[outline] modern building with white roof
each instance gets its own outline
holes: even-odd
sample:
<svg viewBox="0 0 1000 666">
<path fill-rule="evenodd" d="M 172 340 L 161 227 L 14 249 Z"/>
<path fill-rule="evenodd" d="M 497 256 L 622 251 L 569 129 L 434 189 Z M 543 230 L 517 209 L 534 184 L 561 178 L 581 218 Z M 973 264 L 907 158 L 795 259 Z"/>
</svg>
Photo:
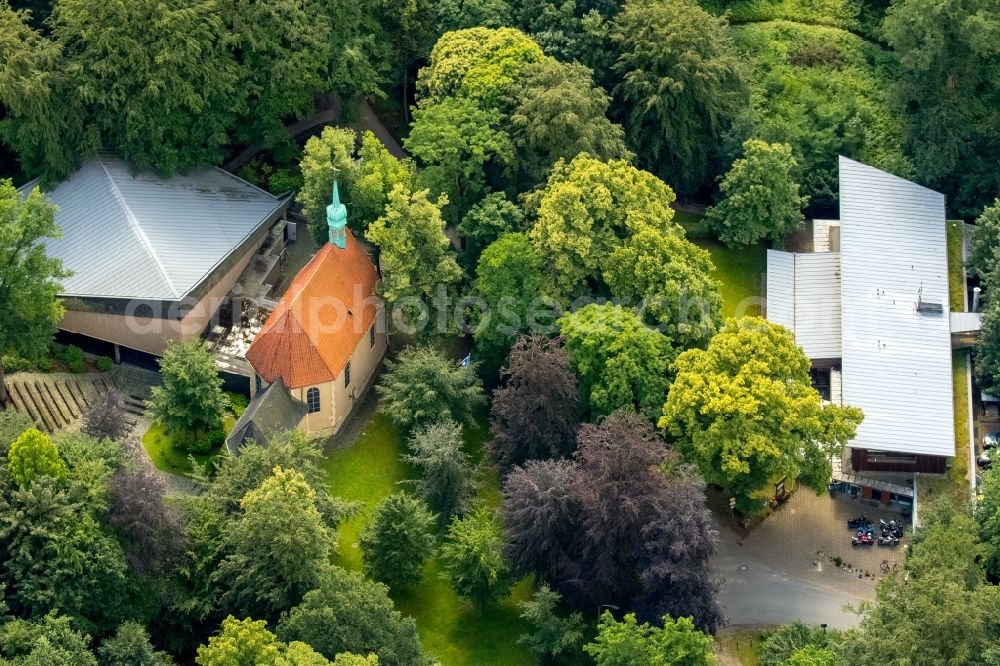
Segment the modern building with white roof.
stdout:
<svg viewBox="0 0 1000 666">
<path fill-rule="evenodd" d="M 830 400 L 862 408 L 865 415 L 845 461 L 845 472 L 945 472 L 947 457 L 956 455 L 952 391 L 952 341 L 949 308 L 947 251 L 944 195 L 850 159 L 840 157 L 840 220 L 816 225 L 815 253 L 767 252 L 767 317 L 788 327 L 814 364 L 814 374 L 829 373 Z"/>
<path fill-rule="evenodd" d="M 65 315 L 59 329 L 152 354 L 160 354 L 169 341 L 200 336 L 273 228 L 282 225 L 290 197 L 278 198 L 229 173 L 217 168 L 198 169 L 166 178 L 147 172 L 136 172 L 132 166 L 114 156 L 100 155 L 90 159 L 76 172 L 44 194 L 58 207 L 56 219 L 63 236 L 47 243 L 48 254 L 59 258 L 71 275 L 62 281 Z M 37 185 L 34 181 L 21 188 L 25 193 Z"/>
</svg>

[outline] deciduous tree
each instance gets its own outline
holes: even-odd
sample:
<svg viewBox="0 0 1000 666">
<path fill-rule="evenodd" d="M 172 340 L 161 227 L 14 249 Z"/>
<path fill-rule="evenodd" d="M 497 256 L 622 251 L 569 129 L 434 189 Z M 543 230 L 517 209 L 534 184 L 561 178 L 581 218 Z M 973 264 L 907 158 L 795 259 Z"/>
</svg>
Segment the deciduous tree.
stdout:
<svg viewBox="0 0 1000 666">
<path fill-rule="evenodd" d="M 693 616 L 697 627 L 713 632 L 723 619 L 715 598 L 717 586 L 709 570 L 709 560 L 715 549 L 716 537 L 705 502 L 704 487 L 688 468 L 675 466 L 676 459 L 646 421 L 636 415 L 617 412 L 597 425 L 583 425 L 578 436 L 578 448 L 572 461 L 532 461 L 512 471 L 504 481 L 502 510 L 508 541 L 508 552 L 516 574 L 533 573 L 553 586 L 575 607 L 586 608 L 609 603 L 636 610 L 655 623 L 667 612 L 680 616 Z"/>
<path fill-rule="evenodd" d="M 645 325 L 633 311 L 611 304 L 590 304 L 559 319 L 558 324 L 574 369 L 580 379 L 581 390 L 586 400 L 589 412 L 596 417 L 604 416 L 624 407 L 637 411 L 652 419 L 658 411 L 670 385 L 670 365 L 676 354 L 669 337 Z"/>
<path fill-rule="evenodd" d="M 491 377 L 498 371 L 517 334 L 542 326 L 556 328 L 548 311 L 552 301 L 543 297 L 543 268 L 541 260 L 527 236 L 522 233 L 510 233 L 504 235 L 486 248 L 480 256 L 476 271 L 475 293 L 484 299 L 489 311 L 477 324 L 473 332 L 478 354 Z"/>
<path fill-rule="evenodd" d="M 633 614 L 627 614 L 622 622 L 615 621 L 611 614 L 605 611 L 598 626 L 598 634 L 593 642 L 583 648 L 594 660 L 597 666 L 645 666 L 653 664 L 660 666 L 712 666 L 716 663 L 712 637 L 696 630 L 690 618 L 664 618 L 663 628 L 638 623 Z"/>
<path fill-rule="evenodd" d="M 7 399 L 2 360 L 3 354 L 13 352 L 30 359 L 45 353 L 63 313 L 63 308 L 57 296 L 61 289 L 60 280 L 68 276 L 59 260 L 46 255 L 45 239 L 60 237 L 60 231 L 55 221 L 55 206 L 44 197 L 38 188 L 34 188 L 26 197 L 22 197 L 9 180 L 0 180 L 0 405 L 4 405 Z M 0 18 L 6 10 L 0 6 Z"/>
<path fill-rule="evenodd" d="M 563 63 L 550 57 L 525 66 L 516 91 L 517 103 L 510 118 L 511 134 L 516 157 L 514 161 L 520 183 L 529 188 L 544 183 L 550 169 L 560 159 L 571 160 L 582 152 L 602 161 L 619 160 L 631 161 L 634 154 L 626 147 L 623 128 L 607 119 L 610 99 L 603 89 L 593 83 L 591 70 L 577 62 Z"/>
<path fill-rule="evenodd" d="M 488 446 L 502 472 L 531 460 L 567 457 L 573 450 L 579 418 L 579 390 L 569 357 L 560 340 L 551 340 L 538 336 L 522 336 L 515 342 L 501 375 L 501 386 L 494 391 L 491 408 L 491 432 L 493 437 Z"/>
<path fill-rule="evenodd" d="M 473 365 L 463 366 L 449 359 L 432 347 L 424 345 L 404 348 L 395 359 L 386 363 L 387 368 L 376 390 L 382 399 L 380 410 L 403 428 L 408 429 L 434 421 L 449 418 L 470 424 L 474 419 L 475 410 L 485 402 L 484 394 Z"/>
<path fill-rule="evenodd" d="M 366 573 L 372 578 L 397 590 L 414 584 L 420 580 L 424 566 L 434 549 L 434 537 L 433 533 L 435 518 L 425 503 L 402 492 L 397 492 L 384 499 L 376 508 L 371 520 L 359 537 Z"/>
<path fill-rule="evenodd" d="M 535 574 L 565 595 L 580 595 L 575 583 L 580 580 L 580 503 L 575 491 L 576 468 L 573 462 L 566 460 L 530 460 L 522 467 L 515 467 L 504 479 L 501 511 L 507 542 L 507 553 L 515 575 Z"/>
<path fill-rule="evenodd" d="M 435 34 L 441 35 L 453 31 L 477 27 L 482 27 L 494 29 L 508 25 L 512 10 L 510 3 L 506 0 L 440 0 L 434 3 L 436 22 Z"/>
<path fill-rule="evenodd" d="M 470 99 L 454 98 L 421 106 L 415 110 L 413 123 L 404 145 L 425 167 L 418 175 L 419 183 L 436 194 L 447 194 L 447 204 L 442 206 L 449 220 L 457 223 L 486 190 L 486 165 L 508 163 L 512 156 L 512 148 L 509 137 L 500 127 L 501 115 L 494 109 L 483 109 Z"/>
<path fill-rule="evenodd" d="M 432 510 L 438 512 L 443 523 L 455 515 L 463 515 L 477 488 L 477 469 L 463 449 L 462 426 L 452 419 L 446 418 L 421 425 L 407 441 L 411 454 L 403 456 L 404 460 L 421 470 L 420 478 L 412 482 L 418 496 L 422 498 Z"/>
<path fill-rule="evenodd" d="M 218 425 L 229 402 L 222 390 L 223 381 L 213 358 L 202 340 L 169 344 L 159 362 L 163 385 L 153 387 L 149 408 L 154 418 L 161 423 L 170 431 L 187 434 L 201 434 Z"/>
<path fill-rule="evenodd" d="M 524 215 L 520 207 L 510 201 L 503 192 L 494 192 L 486 195 L 468 210 L 458 227 L 458 232 L 466 242 L 464 251 L 470 262 L 475 263 L 485 248 L 505 234 L 524 231 Z"/>
<path fill-rule="evenodd" d="M 185 533 L 186 524 L 177 504 L 164 501 L 167 489 L 162 477 L 150 464 L 140 459 L 134 465 L 121 467 L 108 481 L 109 506 L 104 521 L 113 529 L 121 544 L 130 569 L 149 580 L 154 580 L 166 572 L 177 563 L 186 544 Z"/>
<path fill-rule="evenodd" d="M 380 666 L 429 666 L 432 660 L 423 653 L 413 619 L 401 615 L 395 608 L 385 585 L 367 580 L 359 573 L 331 566 L 316 589 L 307 593 L 302 602 L 283 617 L 278 626 L 278 636 L 285 641 L 303 641 L 328 658 L 344 652 L 377 655 Z"/>
<path fill-rule="evenodd" d="M 462 273 L 445 232 L 445 222 L 441 215 L 441 207 L 447 203 L 447 197 L 443 196 L 435 203 L 430 200 L 428 189 L 412 192 L 397 184 L 390 192 L 384 213 L 370 225 L 364 235 L 367 240 L 377 246 L 382 279 L 380 283 L 381 292 L 390 305 L 406 299 L 429 303 L 438 288 L 449 288 L 461 279 Z M 420 315 L 406 314 L 407 323 L 415 323 Z"/>
<path fill-rule="evenodd" d="M 280 613 L 289 610 L 300 601 L 305 593 L 319 585 L 334 542 L 316 505 L 316 494 L 301 473 L 276 467 L 272 475 L 257 488 L 246 493 L 240 503 L 243 513 L 226 526 L 221 545 L 226 556 L 215 571 L 214 578 L 219 583 L 223 606 L 244 615 L 276 619 Z"/>
<path fill-rule="evenodd" d="M 681 233 L 674 220 L 670 205 L 676 198 L 670 187 L 651 174 L 637 169 L 622 161 L 602 162 L 587 155 L 578 155 L 570 163 L 560 162 L 555 165 L 545 187 L 528 198 L 537 219 L 529 233 L 539 255 L 548 266 L 548 292 L 555 297 L 566 299 L 587 289 L 588 281 L 597 283 L 604 260 L 622 241 L 643 228 L 650 226 L 660 231 Z"/>
<path fill-rule="evenodd" d="M 893 3 L 887 12 L 883 25 L 884 37 L 894 50 L 899 66 L 889 97 L 906 121 L 904 138 L 917 167 L 920 180 L 947 193 L 950 207 L 961 215 L 972 216 L 995 196 L 1000 186 L 1000 179 L 994 166 L 1000 157 L 1000 138 L 994 130 L 1000 123 L 1000 91 L 995 84 L 1000 72 L 1000 53 L 995 46 L 1000 40 L 1000 9 L 990 0 L 907 0 Z"/>
<path fill-rule="evenodd" d="M 721 325 L 721 299 L 719 282 L 712 277 L 715 267 L 708 252 L 690 242 L 680 233 L 662 232 L 648 226 L 640 230 L 612 251 L 603 265 L 602 274 L 613 295 L 641 309 L 644 315 L 643 319 L 671 338 L 679 349 L 705 346 Z"/>
<path fill-rule="evenodd" d="M 809 374 L 810 362 L 785 328 L 757 317 L 729 320 L 705 350 L 693 349 L 680 354 L 674 365 L 677 374 L 668 395 L 659 424 L 677 444 L 686 459 L 696 464 L 707 482 L 721 485 L 734 496 L 740 511 L 758 511 L 770 498 L 770 485 L 782 477 L 799 478 L 817 490 L 824 489 L 830 476 L 830 461 L 853 436 L 864 415 L 854 407 L 821 404 L 819 394 L 812 388 Z"/>
<path fill-rule="evenodd" d="M 793 623 L 782 625 L 767 633 L 761 642 L 761 666 L 784 666 L 793 655 L 807 648 L 826 648 L 831 642 L 831 638 L 837 638 L 840 633 L 835 630 L 828 630 L 818 627 L 805 625 L 801 622 L 797 621 Z"/>
<path fill-rule="evenodd" d="M 995 586 L 986 584 L 977 560 L 981 552 L 976 525 L 967 511 L 940 503 L 926 505 L 921 512 L 922 526 L 915 532 L 914 541 L 906 565 L 907 573 L 888 576 L 878 584 L 876 604 L 863 604 L 859 631 L 849 633 L 844 645 L 839 648 L 839 663 L 853 663 L 873 644 L 884 642 L 883 658 L 889 661 L 908 661 L 919 666 L 945 663 L 988 664 L 997 656 L 997 610 L 1000 605 L 1000 596 Z"/>
<path fill-rule="evenodd" d="M 573 493 L 578 503 L 582 543 L 580 580 L 590 599 L 605 599 L 609 603 L 626 602 L 635 597 L 639 587 L 640 564 L 647 550 L 645 533 L 661 513 L 682 508 L 669 506 L 666 500 L 667 481 L 660 469 L 670 453 L 662 440 L 649 424 L 636 415 L 617 412 L 597 425 L 585 424 L 579 430 Z M 702 535 L 691 534 L 692 543 Z M 620 479 L 630 479 L 626 485 Z"/>
<path fill-rule="evenodd" d="M 414 166 L 411 160 L 406 159 L 400 160 L 391 154 L 372 132 L 368 131 L 363 133 L 358 162 L 353 169 L 349 197 L 351 206 L 348 220 L 353 228 L 363 231 L 375 220 L 384 214 L 389 194 L 395 185 L 399 184 L 408 189 L 412 188 L 414 173 Z"/>
<path fill-rule="evenodd" d="M 450 98 L 465 98 L 475 101 L 484 109 L 508 110 L 513 101 L 512 90 L 526 64 L 540 60 L 544 57 L 541 48 L 525 34 L 513 28 L 490 29 L 482 26 L 445 33 L 437 42 L 431 52 L 429 64 L 420 71 L 417 84 L 420 104 L 425 105 L 435 104 Z"/>
<path fill-rule="evenodd" d="M 722 242 L 731 247 L 753 244 L 763 238 L 769 238 L 773 244 L 780 246 L 786 236 L 804 222 L 802 210 L 808 199 L 799 193 L 799 186 L 795 179 L 797 163 L 789 144 L 774 144 L 752 139 L 743 143 L 743 157 L 735 161 L 720 183 L 721 200 L 706 212 L 706 222 Z"/>
<path fill-rule="evenodd" d="M 993 286 L 997 285 L 996 277 L 1000 268 L 1000 197 L 994 201 L 992 205 L 984 209 L 977 219 L 972 235 L 972 241 L 968 263 L 968 268 L 988 286 Z"/>
<path fill-rule="evenodd" d="M 981 328 L 974 348 L 975 370 L 978 379 L 985 388 L 989 389 L 1000 386 L 1000 294 L 987 292 L 982 309 Z"/>
<path fill-rule="evenodd" d="M 126 410 L 124 395 L 118 390 L 113 388 L 106 391 L 102 391 L 87 407 L 84 413 L 82 430 L 87 434 L 95 438 L 117 440 L 124 438 L 129 432 L 128 416 Z"/>
<path fill-rule="evenodd" d="M 481 505 L 464 519 L 453 518 L 440 554 L 447 577 L 458 594 L 469 599 L 480 608 L 506 597 L 512 583 L 510 568 L 504 555 L 503 530 L 492 509 Z"/>
<path fill-rule="evenodd" d="M 217 635 L 210 637 L 207 643 L 199 647 L 195 661 L 199 666 L 241 666 L 245 664 L 283 666 L 325 666 L 332 663 L 303 642 L 286 643 L 279 641 L 275 635 L 267 629 L 265 620 L 255 621 L 249 618 L 238 620 L 231 615 L 223 621 L 221 630 Z"/>
<path fill-rule="evenodd" d="M 306 142 L 300 165 L 303 181 L 302 187 L 296 198 L 302 205 L 302 212 L 308 218 L 314 238 L 319 245 L 327 243 L 329 234 L 326 222 L 326 208 L 331 201 L 334 180 L 345 186 L 342 192 L 348 202 L 354 173 L 354 163 L 352 158 L 357 134 L 351 129 L 326 126 L 319 136 L 312 137 Z"/>
<path fill-rule="evenodd" d="M 691 0 L 629 0 L 614 20 L 610 36 L 617 48 L 618 56 L 613 66 L 619 82 L 614 91 L 631 145 L 639 150 L 640 163 L 671 182 L 680 192 L 691 193 L 705 185 L 713 174 L 714 160 L 720 140 L 747 101 L 744 67 L 731 44 L 725 21 L 712 16 Z"/>
</svg>

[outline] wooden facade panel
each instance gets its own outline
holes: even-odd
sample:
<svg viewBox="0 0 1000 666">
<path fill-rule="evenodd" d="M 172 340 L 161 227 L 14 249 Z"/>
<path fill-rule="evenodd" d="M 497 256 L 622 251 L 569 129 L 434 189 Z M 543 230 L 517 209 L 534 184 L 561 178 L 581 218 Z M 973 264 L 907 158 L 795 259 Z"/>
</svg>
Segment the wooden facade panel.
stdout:
<svg viewBox="0 0 1000 666">
<path fill-rule="evenodd" d="M 947 471 L 946 464 L 947 458 L 940 456 L 925 455 L 921 454 L 915 455 L 913 462 L 875 462 L 869 460 L 869 449 L 851 448 L 851 466 L 857 472 L 867 471 L 882 472 L 909 473 L 913 472 L 922 473 L 942 474 Z"/>
</svg>

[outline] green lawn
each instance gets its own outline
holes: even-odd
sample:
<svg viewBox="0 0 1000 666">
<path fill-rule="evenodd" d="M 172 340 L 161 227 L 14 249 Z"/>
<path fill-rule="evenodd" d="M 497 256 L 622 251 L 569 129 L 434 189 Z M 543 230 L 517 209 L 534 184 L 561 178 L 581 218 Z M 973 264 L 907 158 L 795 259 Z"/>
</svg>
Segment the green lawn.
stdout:
<svg viewBox="0 0 1000 666">
<path fill-rule="evenodd" d="M 187 452 L 176 447 L 173 434 L 167 432 L 161 424 L 154 421 L 142 438 L 143 445 L 156 467 L 160 470 L 180 475 L 189 475 L 192 470 Z M 195 454 L 194 457 L 199 464 L 204 465 L 220 454 L 220 448 L 207 454 Z M 228 414 L 224 418 L 225 429 L 227 434 L 236 423 L 234 415 Z"/>
<path fill-rule="evenodd" d="M 722 658 L 721 662 L 727 664 L 738 664 L 742 666 L 757 666 L 761 663 L 760 651 L 762 640 L 766 637 L 766 633 L 756 629 L 745 629 L 723 628 L 716 637 L 716 652 Z"/>
<path fill-rule="evenodd" d="M 955 441 L 956 456 L 950 459 L 950 467 L 947 475 L 919 475 L 917 484 L 918 492 L 918 507 L 940 497 L 948 497 L 957 504 L 963 504 L 969 500 L 970 486 L 969 475 L 969 394 L 968 387 L 967 350 L 953 350 L 953 398 Z"/>
<path fill-rule="evenodd" d="M 949 275 L 949 298 L 951 311 L 959 312 L 965 311 L 965 303 L 966 293 L 964 275 L 964 221 L 947 221 L 947 252 Z"/>
<path fill-rule="evenodd" d="M 393 594 L 399 610 L 415 618 L 425 648 L 436 656 L 444 666 L 480 665 L 535 664 L 532 655 L 515 641 L 529 628 L 520 618 L 517 603 L 530 597 L 531 585 L 529 580 L 520 581 L 507 601 L 479 613 L 455 594 L 448 582 L 441 577 L 441 564 L 435 559 L 428 564 L 421 583 L 410 591 Z M 351 446 L 330 451 L 324 463 L 332 493 L 344 499 L 363 503 L 361 514 L 341 525 L 338 564 L 353 569 L 361 569 L 361 553 L 357 545 L 358 535 L 379 501 L 399 488 L 398 481 L 416 477 L 416 471 L 399 459 L 405 448 L 404 438 L 386 417 L 376 413 L 370 419 L 358 441 Z M 476 427 L 466 429 L 467 451 L 477 460 L 482 456 L 482 444 L 489 435 L 483 418 Z M 481 498 L 495 506 L 501 498 L 495 474 L 488 470 L 484 475 Z"/>
<path fill-rule="evenodd" d="M 763 297 L 762 288 L 763 276 L 766 271 L 766 246 L 762 244 L 739 248 L 730 248 L 714 239 L 703 223 L 703 216 L 686 211 L 675 211 L 674 219 L 683 227 L 690 241 L 710 252 L 715 268 L 714 276 L 720 282 L 724 317 L 732 317 L 761 314 Z"/>
</svg>

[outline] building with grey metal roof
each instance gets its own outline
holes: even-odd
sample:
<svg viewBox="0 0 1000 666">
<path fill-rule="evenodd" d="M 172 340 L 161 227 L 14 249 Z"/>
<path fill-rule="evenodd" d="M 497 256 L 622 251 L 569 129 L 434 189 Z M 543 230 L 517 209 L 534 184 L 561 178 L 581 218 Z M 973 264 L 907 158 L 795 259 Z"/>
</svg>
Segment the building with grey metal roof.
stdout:
<svg viewBox="0 0 1000 666">
<path fill-rule="evenodd" d="M 117 158 L 104 155 L 89 159 L 77 172 L 44 194 L 59 208 L 55 218 L 62 231 L 62 238 L 47 243 L 49 253 L 59 258 L 73 275 L 63 281 L 64 295 L 78 297 L 144 299 L 174 301 L 186 296 L 212 273 L 213 269 L 248 239 L 260 226 L 281 213 L 286 202 L 219 168 L 199 169 L 165 179 L 148 172 L 135 173 L 130 165 Z"/>
<path fill-rule="evenodd" d="M 72 274 L 62 281 L 65 313 L 59 329 L 149 353 L 160 354 L 169 341 L 200 336 L 272 230 L 280 231 L 291 196 L 277 197 L 219 168 L 203 168 L 165 178 L 149 172 L 138 172 L 129 164 L 113 156 L 101 155 L 88 159 L 78 171 L 44 193 L 58 208 L 55 219 L 62 231 L 61 237 L 47 242 L 47 253 L 60 259 Z M 25 192 L 38 184 L 34 181 L 21 188 Z"/>
<path fill-rule="evenodd" d="M 811 360 L 827 362 L 840 371 L 842 402 L 861 408 L 865 416 L 851 445 L 853 469 L 877 471 L 943 471 L 944 458 L 955 454 L 952 390 L 952 348 L 948 295 L 948 276 L 944 196 L 921 186 L 841 156 L 839 237 L 832 243 L 818 244 L 833 251 L 801 254 L 768 252 L 767 317 L 790 328 Z M 799 318 L 803 308 L 809 313 L 804 322 Z"/>
</svg>

